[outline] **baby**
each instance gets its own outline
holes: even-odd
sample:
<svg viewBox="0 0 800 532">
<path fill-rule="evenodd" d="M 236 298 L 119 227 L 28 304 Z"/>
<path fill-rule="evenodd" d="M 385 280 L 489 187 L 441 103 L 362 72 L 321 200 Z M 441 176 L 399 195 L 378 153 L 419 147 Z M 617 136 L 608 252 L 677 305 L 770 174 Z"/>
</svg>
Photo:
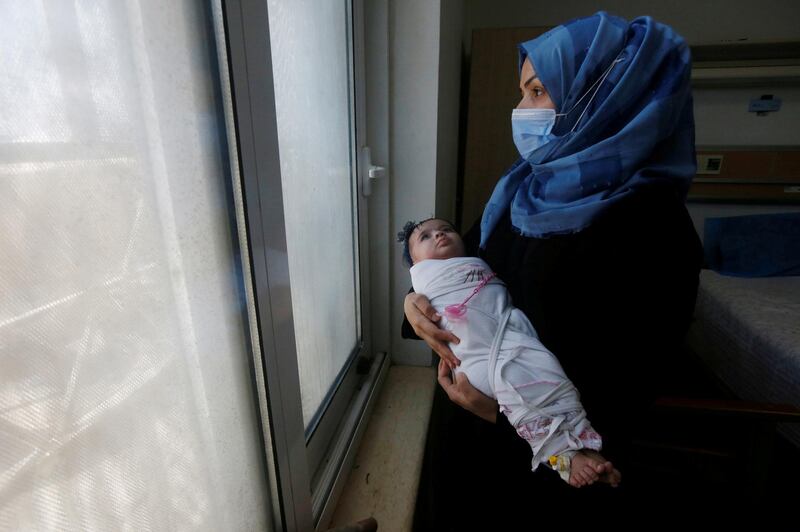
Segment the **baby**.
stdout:
<svg viewBox="0 0 800 532">
<path fill-rule="evenodd" d="M 523 312 L 513 306 L 505 286 L 480 258 L 466 257 L 462 239 L 448 221 L 433 218 L 418 223 L 408 222 L 397 239 L 405 244 L 404 257 L 409 265 L 414 291 L 426 296 L 441 316 L 440 326 L 452 331 L 462 342 L 449 345 L 461 362 L 456 371 L 465 373 L 471 383 L 484 394 L 496 399 L 501 409 L 520 436 L 528 442 L 533 451 L 532 470 L 544 461 L 572 486 L 581 487 L 599 480 L 616 487 L 621 479 L 621 473 L 599 453 L 603 441 L 587 420 L 576 389 L 566 376 L 557 359 L 540 342 L 535 330 Z"/>
</svg>

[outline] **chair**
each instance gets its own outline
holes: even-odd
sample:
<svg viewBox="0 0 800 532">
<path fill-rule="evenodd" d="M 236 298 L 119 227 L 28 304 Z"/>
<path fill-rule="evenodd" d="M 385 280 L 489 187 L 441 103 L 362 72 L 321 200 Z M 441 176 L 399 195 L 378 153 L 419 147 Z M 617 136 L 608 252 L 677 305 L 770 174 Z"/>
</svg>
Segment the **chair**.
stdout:
<svg viewBox="0 0 800 532">
<path fill-rule="evenodd" d="M 679 489 L 686 497 L 714 498 L 718 502 L 777 503 L 781 501 L 792 506 L 800 467 L 800 449 L 777 433 L 778 423 L 800 423 L 800 408 L 790 405 L 756 403 L 738 400 L 687 350 L 687 357 L 695 366 L 690 372 L 690 380 L 679 394 L 662 396 L 655 401 L 645 427 L 634 443 L 632 462 L 640 475 L 651 478 L 654 492 L 664 497 L 672 497 Z"/>
</svg>

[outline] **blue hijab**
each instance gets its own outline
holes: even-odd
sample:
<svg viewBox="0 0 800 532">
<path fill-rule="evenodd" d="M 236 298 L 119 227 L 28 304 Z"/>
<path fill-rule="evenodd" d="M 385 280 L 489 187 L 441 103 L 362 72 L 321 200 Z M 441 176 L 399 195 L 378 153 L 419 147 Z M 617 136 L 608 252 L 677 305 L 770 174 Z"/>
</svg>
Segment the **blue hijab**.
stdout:
<svg viewBox="0 0 800 532">
<path fill-rule="evenodd" d="M 629 23 L 621 18 L 600 11 L 592 16 L 571 21 L 519 46 L 519 64 L 529 57 L 538 76 L 560 113 L 571 110 L 567 116 L 557 117 L 553 132 L 557 138 L 535 151 L 527 160 L 520 158 L 498 182 L 485 208 L 481 224 L 481 247 L 485 247 L 488 237 L 509 208 L 513 227 L 525 236 L 539 237 L 577 232 L 588 226 L 607 209 L 639 189 L 661 187 L 665 193 L 684 200 L 696 169 L 693 109 L 690 87 L 690 52 L 684 40 L 669 27 L 648 17 L 640 17 Z M 596 95 L 581 99 L 614 63 L 605 80 L 598 86 Z"/>
</svg>

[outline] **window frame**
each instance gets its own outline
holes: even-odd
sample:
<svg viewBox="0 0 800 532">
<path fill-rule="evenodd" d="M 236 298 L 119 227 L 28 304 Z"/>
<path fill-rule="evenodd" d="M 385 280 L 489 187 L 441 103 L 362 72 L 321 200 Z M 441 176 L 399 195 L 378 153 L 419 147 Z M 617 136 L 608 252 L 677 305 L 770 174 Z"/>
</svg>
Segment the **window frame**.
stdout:
<svg viewBox="0 0 800 532">
<path fill-rule="evenodd" d="M 356 266 L 359 277 L 356 296 L 361 306 L 359 330 L 361 340 L 349 357 L 323 404 L 324 414 L 305 430 L 300 395 L 300 386 L 290 291 L 288 259 L 285 254 L 267 253 L 267 249 L 287 251 L 267 0 L 216 0 L 221 2 L 224 45 L 229 82 L 233 120 L 228 136 L 237 158 L 241 185 L 247 247 L 243 260 L 249 261 L 251 276 L 252 310 L 258 330 L 258 345 L 253 346 L 255 381 L 257 385 L 268 464 L 273 482 L 273 508 L 281 514 L 272 520 L 284 530 L 305 530 L 326 524 L 354 456 L 370 410 L 389 365 L 389 358 L 384 352 L 373 357 L 370 339 L 370 306 L 367 200 L 361 193 L 363 179 L 367 178 L 360 158 L 361 148 L 366 142 L 363 0 L 347 0 L 349 27 L 352 32 L 349 63 L 352 127 L 355 131 L 351 144 L 352 194 L 358 212 Z"/>
</svg>

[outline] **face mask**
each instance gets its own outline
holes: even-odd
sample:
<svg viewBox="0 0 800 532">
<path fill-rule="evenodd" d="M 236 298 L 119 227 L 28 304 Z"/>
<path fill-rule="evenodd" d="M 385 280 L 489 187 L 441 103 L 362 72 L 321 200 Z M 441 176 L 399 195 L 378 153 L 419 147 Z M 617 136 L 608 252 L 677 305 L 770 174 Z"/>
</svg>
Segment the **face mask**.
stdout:
<svg viewBox="0 0 800 532">
<path fill-rule="evenodd" d="M 574 132 L 597 93 L 600 86 L 615 65 L 623 60 L 624 56 L 620 53 L 603 74 L 566 113 L 557 113 L 552 109 L 513 109 L 512 114 L 512 132 L 514 142 L 521 156 L 527 160 L 534 151 L 558 137 L 551 133 L 557 117 L 567 116 L 576 108 L 588 94 L 592 94 L 583 111 L 575 123 L 570 133 Z"/>
<path fill-rule="evenodd" d="M 551 132 L 555 122 L 556 114 L 553 109 L 514 109 L 512 112 L 512 132 L 514 142 L 521 156 L 527 160 L 530 155 L 540 147 L 556 138 Z"/>
</svg>

